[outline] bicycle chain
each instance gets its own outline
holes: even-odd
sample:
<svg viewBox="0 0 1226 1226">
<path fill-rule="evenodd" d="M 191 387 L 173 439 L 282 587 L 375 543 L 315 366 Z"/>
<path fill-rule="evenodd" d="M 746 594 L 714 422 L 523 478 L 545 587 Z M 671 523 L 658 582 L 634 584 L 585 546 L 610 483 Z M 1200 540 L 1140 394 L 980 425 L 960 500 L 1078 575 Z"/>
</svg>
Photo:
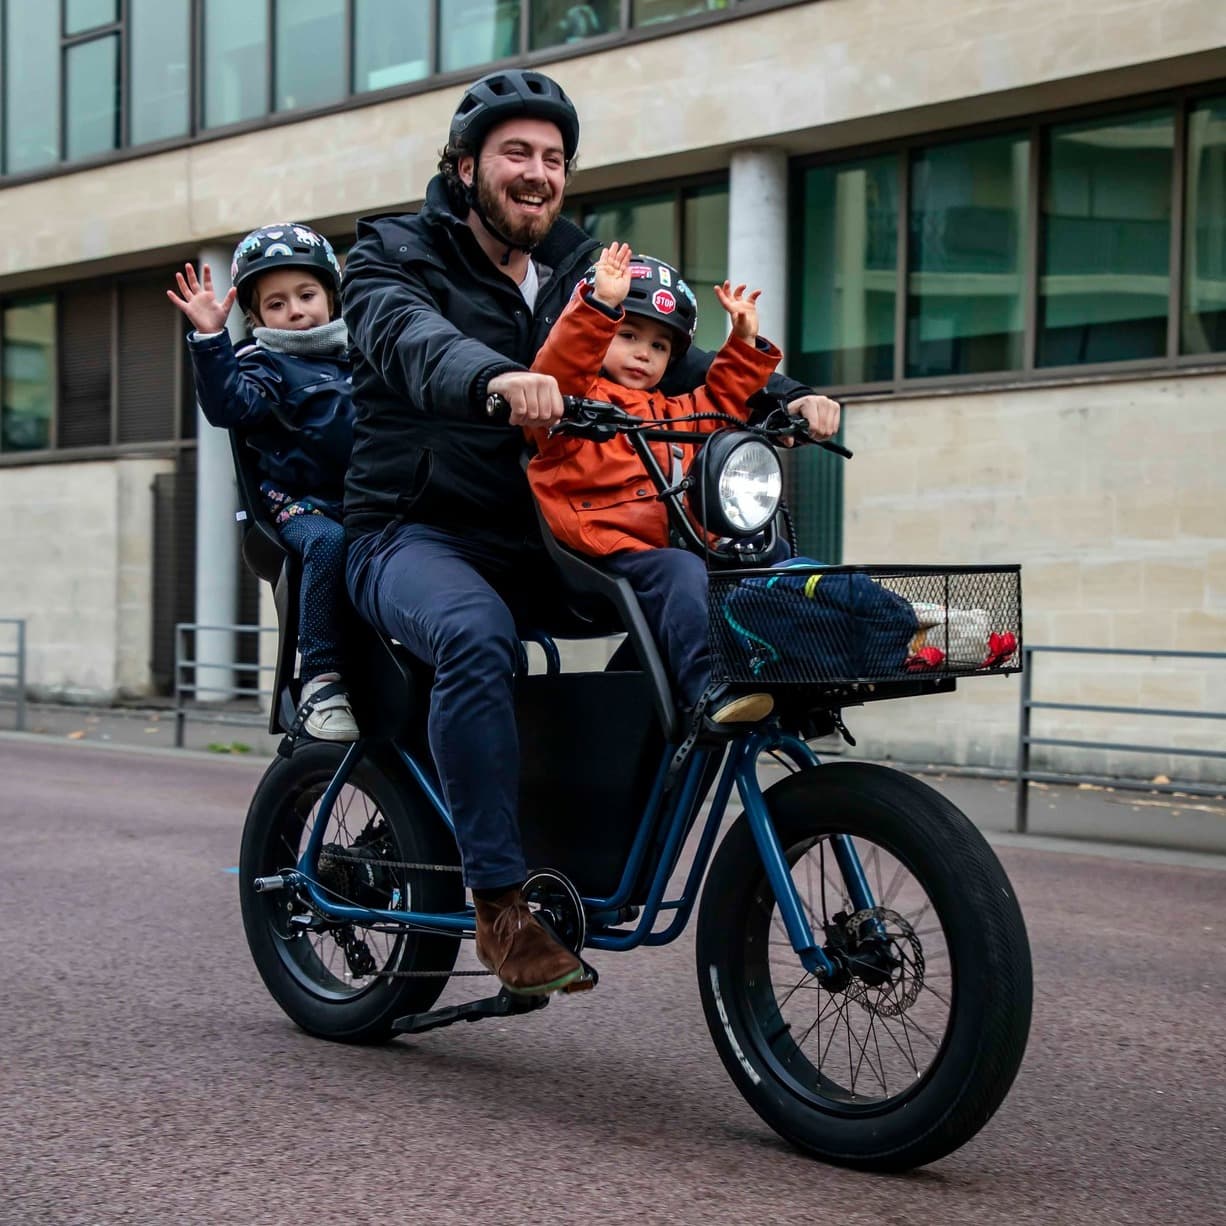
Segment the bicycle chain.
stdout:
<svg viewBox="0 0 1226 1226">
<path fill-rule="evenodd" d="M 327 856 L 331 859 L 342 862 L 358 863 L 371 866 L 399 868 L 422 871 L 434 871 L 458 873 L 462 872 L 461 866 L 402 862 L 392 860 L 374 859 L 363 856 L 352 855 L 341 852 L 327 851 Z"/>
<path fill-rule="evenodd" d="M 328 857 L 337 861 L 357 863 L 372 866 L 398 868 L 421 871 L 462 872 L 461 866 L 439 865 L 377 859 L 329 851 Z M 421 971 L 385 971 L 376 971 L 371 977 L 392 979 L 409 978 L 491 977 L 492 972 L 485 970 Z"/>
</svg>

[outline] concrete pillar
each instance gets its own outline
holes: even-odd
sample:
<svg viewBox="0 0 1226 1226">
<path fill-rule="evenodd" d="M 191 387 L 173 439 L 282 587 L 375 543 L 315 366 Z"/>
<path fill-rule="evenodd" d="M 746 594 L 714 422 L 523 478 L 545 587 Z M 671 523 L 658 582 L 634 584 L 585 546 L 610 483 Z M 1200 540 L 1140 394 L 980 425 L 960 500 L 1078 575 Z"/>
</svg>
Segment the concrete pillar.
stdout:
<svg viewBox="0 0 1226 1226">
<path fill-rule="evenodd" d="M 198 625 L 233 625 L 237 622 L 238 602 L 239 531 L 233 515 L 238 505 L 228 433 L 210 425 L 197 405 L 196 587 L 195 620 Z M 196 634 L 196 685 L 202 688 L 199 701 L 225 701 L 232 697 L 235 680 L 233 665 L 238 651 L 234 632 L 207 631 Z M 207 247 L 200 252 L 200 261 L 210 267 L 215 294 L 223 298 L 230 286 L 231 251 L 218 247 Z M 226 325 L 236 341 L 246 334 L 242 315 L 236 305 Z"/>
<path fill-rule="evenodd" d="M 729 277 L 733 284 L 743 283 L 763 291 L 759 304 L 760 332 L 784 349 L 786 367 L 788 195 L 787 157 L 783 151 L 770 148 L 748 148 L 734 151 L 731 159 L 729 185 L 729 242 L 728 259 Z"/>
</svg>

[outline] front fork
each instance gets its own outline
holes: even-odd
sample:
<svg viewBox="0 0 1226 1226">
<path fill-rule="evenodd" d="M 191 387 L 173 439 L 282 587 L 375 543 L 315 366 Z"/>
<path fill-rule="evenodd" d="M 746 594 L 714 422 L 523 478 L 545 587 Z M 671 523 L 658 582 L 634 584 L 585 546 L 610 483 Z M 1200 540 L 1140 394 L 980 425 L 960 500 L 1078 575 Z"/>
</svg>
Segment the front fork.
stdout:
<svg viewBox="0 0 1226 1226">
<path fill-rule="evenodd" d="M 819 944 L 805 907 L 799 896 L 757 777 L 757 759 L 765 749 L 785 755 L 801 769 L 819 766 L 819 759 L 804 742 L 794 737 L 760 733 L 736 743 L 733 749 L 735 780 L 749 824 L 790 941 L 805 969 L 821 979 L 831 975 L 838 969 Z M 849 899 L 857 911 L 869 910 L 875 906 L 871 890 L 851 838 L 846 835 L 832 835 L 830 841 Z"/>
</svg>

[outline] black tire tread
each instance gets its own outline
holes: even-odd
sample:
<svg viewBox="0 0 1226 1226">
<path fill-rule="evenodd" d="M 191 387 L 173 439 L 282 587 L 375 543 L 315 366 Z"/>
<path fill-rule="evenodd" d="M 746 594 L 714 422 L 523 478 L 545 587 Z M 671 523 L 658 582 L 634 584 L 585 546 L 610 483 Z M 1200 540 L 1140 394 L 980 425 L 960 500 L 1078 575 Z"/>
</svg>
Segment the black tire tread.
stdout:
<svg viewBox="0 0 1226 1226">
<path fill-rule="evenodd" d="M 898 825 L 916 858 L 959 867 L 957 886 L 983 935 L 987 964 L 975 970 L 990 997 L 972 1071 L 942 1111 L 934 1113 L 920 1132 L 865 1152 L 863 1148 L 842 1148 L 820 1128 L 805 1127 L 803 1113 L 781 1117 L 747 1077 L 734 1053 L 730 1052 L 703 968 L 719 960 L 719 946 L 729 942 L 727 917 L 751 890 L 748 878 L 761 879 L 757 849 L 744 815 L 735 822 L 713 859 L 700 909 L 697 947 L 700 985 L 709 1026 L 726 1067 L 748 1100 L 770 1125 L 799 1147 L 836 1163 L 883 1171 L 910 1169 L 946 1155 L 979 1131 L 1003 1101 L 1020 1065 L 1028 1034 L 1032 988 L 1030 957 L 1020 910 L 1005 873 L 984 837 L 961 811 L 929 785 L 891 769 L 867 763 L 834 763 L 799 772 L 772 786 L 764 795 L 785 847 L 805 834 L 837 829 L 860 834 L 839 816 L 873 803 L 882 813 L 872 821 Z M 755 865 L 755 872 L 747 874 L 746 863 Z"/>
</svg>

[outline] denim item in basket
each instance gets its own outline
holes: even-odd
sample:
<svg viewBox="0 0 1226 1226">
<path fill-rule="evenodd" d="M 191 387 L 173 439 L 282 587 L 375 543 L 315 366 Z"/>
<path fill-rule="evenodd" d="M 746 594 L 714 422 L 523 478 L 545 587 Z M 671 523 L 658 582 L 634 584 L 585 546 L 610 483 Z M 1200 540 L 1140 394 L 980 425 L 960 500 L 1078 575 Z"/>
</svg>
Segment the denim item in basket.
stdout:
<svg viewBox="0 0 1226 1226">
<path fill-rule="evenodd" d="M 899 675 L 918 623 L 910 602 L 863 574 L 842 572 L 822 573 L 822 564 L 806 559 L 796 559 L 759 577 L 745 578 L 721 590 L 719 611 L 724 627 L 717 627 L 716 640 L 725 646 L 716 649 L 715 672 L 729 680 L 790 682 L 848 680 Z"/>
</svg>

